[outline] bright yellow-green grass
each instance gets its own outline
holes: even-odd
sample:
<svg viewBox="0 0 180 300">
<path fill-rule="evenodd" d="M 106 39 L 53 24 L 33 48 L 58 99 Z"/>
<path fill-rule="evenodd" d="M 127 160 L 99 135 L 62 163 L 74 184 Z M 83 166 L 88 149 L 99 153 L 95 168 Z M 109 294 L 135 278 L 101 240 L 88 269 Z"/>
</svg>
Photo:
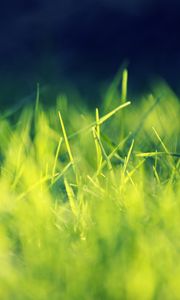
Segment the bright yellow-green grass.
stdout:
<svg viewBox="0 0 180 300">
<path fill-rule="evenodd" d="M 54 107 L 43 109 L 43 100 L 37 95 L 35 108 L 31 105 L 24 108 L 8 117 L 1 115 L 0 122 L 0 300 L 98 300 L 103 299 L 116 300 L 176 300 L 180 299 L 180 162 L 179 134 L 180 130 L 179 116 L 180 110 L 179 100 L 164 83 L 154 88 L 151 94 L 137 101 L 127 99 L 127 71 L 123 72 L 122 91 L 118 92 L 119 86 L 115 80 L 106 93 L 104 103 L 94 111 L 89 111 L 81 102 L 74 105 L 64 96 L 59 96 Z"/>
</svg>

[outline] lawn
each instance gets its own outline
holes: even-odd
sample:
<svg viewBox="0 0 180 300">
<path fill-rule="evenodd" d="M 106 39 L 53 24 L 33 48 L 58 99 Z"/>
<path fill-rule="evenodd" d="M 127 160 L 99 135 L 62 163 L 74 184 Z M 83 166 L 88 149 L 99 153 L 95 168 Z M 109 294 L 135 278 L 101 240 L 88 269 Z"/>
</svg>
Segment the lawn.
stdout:
<svg viewBox="0 0 180 300">
<path fill-rule="evenodd" d="M 65 95 L 59 95 L 55 104 L 45 108 L 38 89 L 35 101 L 20 108 L 15 112 L 13 109 L 1 114 L 0 121 L 0 300 L 60 300 L 98 300 L 103 299 L 116 300 L 178 300 L 180 293 L 180 222 L 180 146 L 179 142 L 180 126 L 179 118 L 180 112 L 180 101 L 167 84 L 160 83 L 153 88 L 151 94 L 146 95 L 137 101 L 128 98 L 127 89 L 127 70 L 122 74 L 122 85 L 115 79 L 109 87 L 99 108 L 95 110 L 87 108 L 82 100 L 73 104 Z"/>
</svg>

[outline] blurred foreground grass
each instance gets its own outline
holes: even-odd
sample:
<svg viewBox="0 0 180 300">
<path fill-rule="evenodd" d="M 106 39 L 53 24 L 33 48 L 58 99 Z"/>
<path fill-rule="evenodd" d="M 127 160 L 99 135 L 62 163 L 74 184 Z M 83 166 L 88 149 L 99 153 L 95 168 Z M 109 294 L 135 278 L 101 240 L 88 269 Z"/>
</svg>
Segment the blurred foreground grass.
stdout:
<svg viewBox="0 0 180 300">
<path fill-rule="evenodd" d="M 101 107 L 94 112 L 89 111 L 82 103 L 74 105 L 68 103 L 68 99 L 63 95 L 59 96 L 55 107 L 44 110 L 38 95 L 35 107 L 28 105 L 8 118 L 1 115 L 0 122 L 0 291 L 0 299 L 7 300 L 75 299 L 79 300 L 108 299 L 144 299 L 178 300 L 180 293 L 180 266 L 179 262 L 180 238 L 180 205 L 180 164 L 179 156 L 180 148 L 178 142 L 180 128 L 179 117 L 180 107 L 179 100 L 167 86 L 162 84 L 154 88 L 152 95 L 148 95 L 136 103 L 126 101 L 126 74 L 124 74 L 122 97 L 118 92 L 117 83 L 113 82 L 106 95 L 105 100 Z"/>
</svg>

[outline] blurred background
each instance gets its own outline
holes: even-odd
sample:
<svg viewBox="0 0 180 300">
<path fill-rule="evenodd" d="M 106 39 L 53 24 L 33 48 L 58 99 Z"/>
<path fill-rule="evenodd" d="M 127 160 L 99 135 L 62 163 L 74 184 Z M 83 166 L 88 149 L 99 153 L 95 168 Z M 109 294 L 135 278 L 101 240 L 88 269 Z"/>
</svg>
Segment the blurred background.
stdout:
<svg viewBox="0 0 180 300">
<path fill-rule="evenodd" d="M 180 93 L 179 77 L 180 71 L 180 0 L 73 0 L 33 0 L 29 1 L 19 0 L 2 0 L 0 10 L 0 106 L 2 107 L 16 102 L 27 95 L 31 95 L 36 89 L 36 83 L 39 82 L 41 87 L 50 88 L 51 101 L 53 102 L 58 92 L 73 91 L 80 95 L 89 103 L 93 105 L 101 100 L 103 92 L 123 64 L 127 65 L 129 70 L 129 94 L 135 96 L 146 92 L 150 89 L 152 82 L 161 78 L 165 79 L 176 92 Z"/>
</svg>

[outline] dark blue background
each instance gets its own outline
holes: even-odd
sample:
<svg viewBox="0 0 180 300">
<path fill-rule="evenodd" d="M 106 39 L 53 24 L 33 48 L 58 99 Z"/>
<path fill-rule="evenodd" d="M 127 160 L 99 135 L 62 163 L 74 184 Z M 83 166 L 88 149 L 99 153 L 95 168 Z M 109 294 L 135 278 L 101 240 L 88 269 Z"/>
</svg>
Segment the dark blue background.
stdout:
<svg viewBox="0 0 180 300">
<path fill-rule="evenodd" d="M 1 1 L 0 16 L 0 75 L 1 103 L 17 101 L 20 97 L 33 91 L 38 80 L 42 86 L 48 84 L 58 90 L 65 89 L 66 84 L 76 86 L 85 98 L 96 102 L 100 96 L 98 92 L 100 88 L 111 80 L 123 62 L 127 61 L 130 74 L 130 91 L 135 94 L 148 90 L 150 81 L 160 76 L 167 80 L 174 89 L 179 93 L 180 63 L 180 1 L 176 0 L 123 0 L 75 0 L 51 0 L 12 1 Z"/>
</svg>

